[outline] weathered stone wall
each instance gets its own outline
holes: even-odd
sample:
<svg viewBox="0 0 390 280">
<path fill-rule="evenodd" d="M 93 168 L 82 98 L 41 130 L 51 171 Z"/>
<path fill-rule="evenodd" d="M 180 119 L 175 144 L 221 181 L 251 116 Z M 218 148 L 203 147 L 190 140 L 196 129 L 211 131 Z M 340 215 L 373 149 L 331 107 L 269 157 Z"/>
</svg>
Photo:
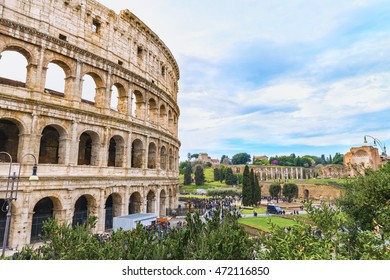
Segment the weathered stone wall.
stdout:
<svg viewBox="0 0 390 280">
<path fill-rule="evenodd" d="M 378 149 L 371 146 L 363 146 L 361 147 L 357 147 L 351 148 L 349 152 L 344 155 L 344 165 L 347 167 L 349 176 L 353 177 L 359 174 L 364 175 L 364 168 L 371 168 L 375 170 L 379 169 L 385 163 L 387 159 L 382 158 L 379 156 Z"/>
<path fill-rule="evenodd" d="M 35 209 L 42 199 L 49 198 L 53 204 L 52 214 L 58 221 L 71 223 L 76 213 L 76 202 L 82 197 L 86 198 L 88 215 L 98 216 L 97 232 L 105 231 L 107 221 L 107 212 L 111 210 L 113 216 L 125 215 L 131 212 L 153 212 L 164 216 L 166 208 L 177 207 L 178 187 L 178 159 L 180 142 L 177 135 L 179 111 L 177 100 L 179 72 L 178 66 L 170 51 L 154 32 L 129 11 L 123 11 L 118 15 L 93 0 L 31 0 L 27 1 L 3 0 L 0 4 L 0 54 L 5 51 L 13 51 L 23 55 L 26 59 L 27 77 L 23 82 L 0 79 L 0 148 L 12 154 L 13 170 L 17 172 L 21 162 L 21 179 L 17 201 L 13 202 L 9 247 L 18 248 L 30 242 L 39 212 L 48 209 Z M 55 92 L 45 87 L 49 63 L 59 65 L 65 72 L 64 92 Z M 90 74 L 96 85 L 94 102 L 82 100 L 83 77 Z M 4 202 L 9 163 L 0 163 L 0 203 Z M 38 160 L 39 181 L 28 181 L 34 157 Z M 110 103 L 113 85 L 117 87 L 119 93 L 117 109 L 110 109 Z M 12 129 L 19 133 L 8 133 Z"/>
<path fill-rule="evenodd" d="M 298 183 L 298 199 L 303 199 L 307 198 L 312 199 L 320 199 L 328 201 L 333 201 L 338 198 L 341 197 L 342 193 L 341 189 L 328 185 L 324 184 L 302 183 Z M 267 183 L 264 182 L 259 184 L 262 185 L 261 192 L 262 196 L 269 196 L 269 186 L 272 184 L 267 182 Z M 282 186 L 283 188 L 283 183 Z"/>
</svg>

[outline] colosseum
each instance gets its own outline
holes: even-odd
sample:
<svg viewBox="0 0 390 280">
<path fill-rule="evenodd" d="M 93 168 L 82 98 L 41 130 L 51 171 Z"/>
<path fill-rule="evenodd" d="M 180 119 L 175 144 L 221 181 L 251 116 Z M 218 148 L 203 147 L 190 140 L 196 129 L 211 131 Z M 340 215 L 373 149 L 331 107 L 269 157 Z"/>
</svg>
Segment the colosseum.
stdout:
<svg viewBox="0 0 390 280">
<path fill-rule="evenodd" d="M 52 217 L 61 222 L 72 224 L 82 223 L 91 215 L 98 217 L 96 232 L 103 232 L 112 228 L 113 217 L 136 213 L 154 213 L 164 217 L 168 210 L 177 207 L 179 150 L 178 127 L 179 108 L 177 102 L 179 71 L 177 63 L 171 52 L 158 36 L 138 18 L 127 9 L 118 14 L 93 0 L 2 0 L 0 4 L 0 68 L 7 71 L 19 66 L 18 71 L 24 73 L 25 80 L 20 81 L 4 76 L 0 77 L 0 243 L 3 243 L 7 209 L 12 209 L 7 247 L 16 249 L 39 240 L 43 222 Z M 24 65 L 6 64 L 3 60 L 9 54 L 22 58 Z M 33 167 L 37 163 L 38 182 L 29 180 Z M 12 200 L 6 192 L 7 186 L 15 189 Z M 93 83 L 92 91 L 87 91 L 86 80 Z M 62 90 L 53 89 L 52 83 L 61 85 Z"/>
</svg>

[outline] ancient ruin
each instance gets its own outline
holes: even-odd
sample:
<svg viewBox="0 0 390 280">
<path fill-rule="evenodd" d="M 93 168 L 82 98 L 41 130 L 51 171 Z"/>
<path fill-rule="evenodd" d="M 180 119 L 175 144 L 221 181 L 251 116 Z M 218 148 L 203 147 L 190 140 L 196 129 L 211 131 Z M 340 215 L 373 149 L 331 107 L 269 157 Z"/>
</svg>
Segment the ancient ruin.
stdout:
<svg viewBox="0 0 390 280">
<path fill-rule="evenodd" d="M 0 54 L 14 53 L 23 57 L 25 64 L 19 71 L 27 71 L 24 82 L 0 77 L 0 152 L 6 152 L 12 157 L 13 169 L 16 173 L 20 167 L 21 175 L 17 199 L 12 201 L 12 217 L 8 247 L 17 248 L 37 240 L 44 221 L 52 216 L 60 222 L 83 223 L 91 214 L 98 218 L 96 232 L 102 232 L 112 228 L 113 217 L 135 213 L 155 213 L 163 216 L 169 208 L 177 208 L 179 147 L 178 130 L 179 107 L 177 103 L 179 68 L 171 52 L 155 33 L 138 18 L 128 10 L 122 11 L 118 14 L 93 0 L 55 0 L 51 1 L 29 0 L 5 0 L 0 2 Z M 5 206 L 5 189 L 10 161 L 6 154 L 0 154 L 0 206 Z M 37 160 L 39 181 L 28 181 L 34 162 L 34 156 Z M 88 78 L 94 82 L 96 90 L 92 92 L 84 92 L 83 82 Z M 6 213 L 0 210 L 0 243 L 2 243 Z M 54 90 L 46 85 L 53 79 L 63 84 L 63 91 Z M 53 77 L 49 75 L 56 66 L 63 70 L 63 77 Z M 13 65 L 2 65 L 0 59 L 0 67 L 13 67 Z"/>
</svg>

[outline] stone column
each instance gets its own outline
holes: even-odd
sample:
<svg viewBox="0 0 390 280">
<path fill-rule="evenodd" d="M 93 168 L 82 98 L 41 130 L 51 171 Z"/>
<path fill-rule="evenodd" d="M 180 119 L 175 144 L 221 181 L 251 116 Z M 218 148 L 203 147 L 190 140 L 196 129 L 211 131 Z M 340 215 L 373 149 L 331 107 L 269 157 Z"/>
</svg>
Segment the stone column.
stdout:
<svg viewBox="0 0 390 280">
<path fill-rule="evenodd" d="M 73 120 L 71 130 L 71 144 L 70 144 L 72 153 L 70 153 L 69 164 L 72 165 L 76 166 L 78 163 L 79 144 L 78 133 L 78 124 L 79 122 L 75 120 Z"/>
</svg>

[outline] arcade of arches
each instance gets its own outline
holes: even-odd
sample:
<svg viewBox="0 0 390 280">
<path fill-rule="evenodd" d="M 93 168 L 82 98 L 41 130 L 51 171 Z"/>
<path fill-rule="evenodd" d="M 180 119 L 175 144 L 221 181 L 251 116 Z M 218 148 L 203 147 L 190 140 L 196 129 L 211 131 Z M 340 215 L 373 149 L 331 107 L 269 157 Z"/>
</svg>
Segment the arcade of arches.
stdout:
<svg viewBox="0 0 390 280">
<path fill-rule="evenodd" d="M 117 14 L 95 1 L 83 0 L 84 6 L 69 0 L 64 10 L 64 1 L 31 1 L 0 1 L 0 151 L 8 153 L 13 161 L 4 154 L 0 154 L 0 186 L 6 186 L 8 176 L 8 167 L 17 172 L 20 166 L 20 181 L 17 201 L 12 201 L 12 212 L 8 247 L 16 249 L 37 240 L 45 220 L 52 218 L 60 222 L 74 225 L 82 223 L 91 215 L 97 217 L 96 233 L 112 229 L 114 217 L 136 213 L 152 212 L 164 217 L 168 208 L 176 208 L 178 204 L 179 180 L 179 155 L 178 122 L 180 111 L 177 103 L 179 68 L 171 52 L 153 31 L 128 10 Z M 0 242 L 3 242 L 6 203 L 4 188 L 0 188 Z M 34 161 L 27 154 L 34 155 L 37 160 L 39 181 L 28 181 Z M 103 23 L 97 31 L 89 27 L 96 21 Z M 18 70 L 15 77 L 9 70 L 11 64 Z"/>
</svg>

